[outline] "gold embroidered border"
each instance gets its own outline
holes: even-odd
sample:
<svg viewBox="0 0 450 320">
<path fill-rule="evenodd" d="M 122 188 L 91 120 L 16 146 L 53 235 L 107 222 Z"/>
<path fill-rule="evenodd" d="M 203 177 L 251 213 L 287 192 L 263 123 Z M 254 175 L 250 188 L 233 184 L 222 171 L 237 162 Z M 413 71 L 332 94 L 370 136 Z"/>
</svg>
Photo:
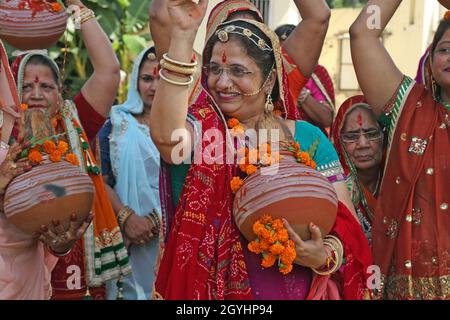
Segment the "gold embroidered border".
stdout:
<svg viewBox="0 0 450 320">
<path fill-rule="evenodd" d="M 383 282 L 385 283 L 384 298 L 390 300 L 431 300 L 444 299 L 442 300 L 450 299 L 450 275 L 447 275 L 439 277 L 415 277 L 402 275 L 400 276 L 390 276 Z"/>
</svg>

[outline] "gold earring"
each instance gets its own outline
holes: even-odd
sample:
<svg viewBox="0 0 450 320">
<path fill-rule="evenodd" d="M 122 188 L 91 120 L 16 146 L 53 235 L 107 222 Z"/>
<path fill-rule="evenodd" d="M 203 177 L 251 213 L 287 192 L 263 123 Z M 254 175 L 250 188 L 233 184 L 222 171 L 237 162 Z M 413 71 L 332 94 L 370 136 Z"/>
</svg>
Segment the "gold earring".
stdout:
<svg viewBox="0 0 450 320">
<path fill-rule="evenodd" d="M 265 111 L 268 113 L 272 112 L 274 110 L 274 106 L 271 95 L 269 94 L 268 93 L 266 100 L 265 107 Z"/>
</svg>

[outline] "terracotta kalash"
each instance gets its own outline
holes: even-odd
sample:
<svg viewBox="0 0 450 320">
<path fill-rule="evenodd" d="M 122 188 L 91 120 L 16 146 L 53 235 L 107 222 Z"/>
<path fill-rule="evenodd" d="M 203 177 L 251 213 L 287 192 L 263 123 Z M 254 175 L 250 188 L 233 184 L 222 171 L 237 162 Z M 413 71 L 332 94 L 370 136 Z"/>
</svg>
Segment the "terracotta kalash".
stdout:
<svg viewBox="0 0 450 320">
<path fill-rule="evenodd" d="M 236 224 L 241 232 L 248 241 L 254 241 L 256 237 L 252 230 L 253 224 L 265 214 L 272 216 L 274 219 L 285 218 L 304 241 L 312 238 L 308 226 L 312 222 L 321 229 L 322 236 L 328 235 L 336 219 L 338 201 L 336 192 L 332 184 L 318 171 L 308 166 L 298 163 L 291 153 L 281 152 L 281 158 L 278 165 L 258 169 L 255 173 L 247 177 L 243 185 L 235 195 L 233 206 L 233 212 Z"/>
<path fill-rule="evenodd" d="M 68 17 L 63 7 L 54 0 L 0 0 L 0 38 L 13 47 L 21 50 L 40 49 L 45 49 L 55 44 L 65 31 Z"/>
<path fill-rule="evenodd" d="M 0 40 L 0 112 L 3 120 L 0 139 L 2 144 L 0 162 L 4 161 L 14 122 L 18 127 L 18 137 L 30 143 L 30 148 L 25 150 L 19 157 L 29 157 L 34 152 L 37 165 L 32 170 L 21 175 L 12 180 L 6 190 L 3 201 L 4 212 L 7 219 L 20 230 L 31 235 L 43 225 L 48 225 L 55 219 L 60 221 L 65 227 L 69 226 L 71 213 L 76 213 L 79 224 L 85 219 L 93 207 L 95 190 L 91 178 L 79 168 L 79 163 L 84 161 L 74 154 L 68 136 L 60 126 L 54 126 L 50 108 L 27 108 L 21 105 L 9 65 L 5 49 Z M 57 2 L 33 0 L 26 1 L 0 0 L 0 37 L 16 48 L 23 50 L 46 48 L 56 42 L 65 29 L 67 17 L 64 9 L 50 5 Z"/>
</svg>

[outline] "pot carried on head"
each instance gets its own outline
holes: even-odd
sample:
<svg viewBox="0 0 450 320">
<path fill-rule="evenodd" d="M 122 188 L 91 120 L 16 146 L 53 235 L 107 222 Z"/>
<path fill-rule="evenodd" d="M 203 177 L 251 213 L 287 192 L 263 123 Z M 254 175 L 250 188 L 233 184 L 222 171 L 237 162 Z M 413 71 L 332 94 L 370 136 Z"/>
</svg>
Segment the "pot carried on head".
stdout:
<svg viewBox="0 0 450 320">
<path fill-rule="evenodd" d="M 323 236 L 329 233 L 336 219 L 338 201 L 336 191 L 330 182 L 319 172 L 307 166 L 297 163 L 293 156 L 284 155 L 278 165 L 262 169 L 247 177 L 244 184 L 235 195 L 233 210 L 235 221 L 239 229 L 248 241 L 254 241 L 256 237 L 252 230 L 254 222 L 266 214 L 275 218 L 285 218 L 303 240 L 308 240 L 311 236 L 308 225 L 312 222 L 320 228 Z"/>
<path fill-rule="evenodd" d="M 62 35 L 66 31 L 67 15 L 63 8 L 53 0 L 0 0 L 0 38 L 12 46 L 20 50 L 43 49 L 51 47 Z"/>
<path fill-rule="evenodd" d="M 91 178 L 78 167 L 64 161 L 55 163 L 51 162 L 42 164 L 35 167 L 30 171 L 23 174 L 15 178 L 9 185 L 6 191 L 4 199 L 4 209 L 7 219 L 22 231 L 30 235 L 41 227 L 41 225 L 49 225 L 53 219 L 58 220 L 66 227 L 69 225 L 71 213 L 76 213 L 80 224 L 92 210 L 95 190 Z"/>
<path fill-rule="evenodd" d="M 445 8 L 450 9 L 450 0 L 439 0 L 440 4 L 445 7 Z"/>
</svg>

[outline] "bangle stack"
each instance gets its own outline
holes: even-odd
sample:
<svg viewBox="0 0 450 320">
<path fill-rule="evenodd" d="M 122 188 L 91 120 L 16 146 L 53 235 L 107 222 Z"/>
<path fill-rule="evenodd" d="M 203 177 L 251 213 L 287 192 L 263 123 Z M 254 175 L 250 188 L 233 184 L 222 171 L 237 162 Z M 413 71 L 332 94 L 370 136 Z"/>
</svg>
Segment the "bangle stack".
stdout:
<svg viewBox="0 0 450 320">
<path fill-rule="evenodd" d="M 323 239 L 325 248 L 328 254 L 325 265 L 322 268 L 318 269 L 311 268 L 316 274 L 321 275 L 329 275 L 334 273 L 339 270 L 342 265 L 344 254 L 343 246 L 340 240 L 336 236 L 328 235 Z"/>
<path fill-rule="evenodd" d="M 128 218 L 133 214 L 134 214 L 134 210 L 129 207 L 125 205 L 120 210 L 117 216 L 117 220 L 121 229 L 124 230 L 125 224 Z"/>
<path fill-rule="evenodd" d="M 94 11 L 85 7 L 81 8 L 79 16 L 78 15 L 75 19 L 75 23 L 80 25 L 89 20 L 95 18 L 95 14 Z"/>
<path fill-rule="evenodd" d="M 165 81 L 171 84 L 179 86 L 189 86 L 194 80 L 193 75 L 196 69 L 197 63 L 196 61 L 189 63 L 181 62 L 170 58 L 166 52 L 160 62 L 161 67 L 159 73 L 160 77 Z M 172 79 L 167 77 L 165 73 L 170 74 L 176 76 L 176 79 Z"/>
<path fill-rule="evenodd" d="M 303 88 L 301 92 L 298 100 L 300 104 L 303 104 L 311 93 L 311 91 L 309 89 Z"/>
<path fill-rule="evenodd" d="M 152 222 L 152 223 L 158 231 L 159 233 L 161 225 L 161 224 L 158 213 L 156 210 L 157 209 L 153 209 L 151 213 L 149 215 L 145 216 L 148 220 Z"/>
<path fill-rule="evenodd" d="M 67 252 L 63 253 L 58 253 L 54 251 L 47 245 L 46 246 L 46 250 L 54 256 L 59 257 L 64 257 L 68 255 L 71 251 L 73 249 L 69 249 Z"/>
</svg>

